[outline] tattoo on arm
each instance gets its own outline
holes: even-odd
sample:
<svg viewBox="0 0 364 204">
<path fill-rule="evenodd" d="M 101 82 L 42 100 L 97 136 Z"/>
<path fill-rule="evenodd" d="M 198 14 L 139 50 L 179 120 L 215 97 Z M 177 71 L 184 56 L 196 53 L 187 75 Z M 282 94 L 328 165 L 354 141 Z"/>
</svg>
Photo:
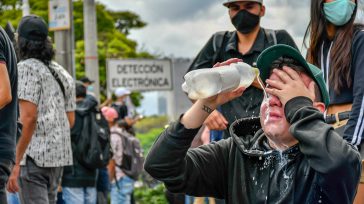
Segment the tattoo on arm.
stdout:
<svg viewBox="0 0 364 204">
<path fill-rule="evenodd" d="M 210 114 L 211 113 L 214 111 L 209 107 L 205 105 L 204 104 L 202 110 Z"/>
</svg>

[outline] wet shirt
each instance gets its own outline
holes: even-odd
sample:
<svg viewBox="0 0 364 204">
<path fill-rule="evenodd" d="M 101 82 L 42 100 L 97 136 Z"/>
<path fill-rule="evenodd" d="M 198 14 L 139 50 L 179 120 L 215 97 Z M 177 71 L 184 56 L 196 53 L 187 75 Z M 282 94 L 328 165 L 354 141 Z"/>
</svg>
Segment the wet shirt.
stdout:
<svg viewBox="0 0 364 204">
<path fill-rule="evenodd" d="M 291 124 L 289 131 L 299 143 L 281 151 L 275 150 L 270 147 L 267 137 L 259 125 L 259 118 L 250 118 L 241 119 L 233 123 L 230 128 L 231 137 L 192 149 L 188 148 L 200 128 L 188 129 L 179 121 L 171 124 L 155 141 L 144 163 L 145 170 L 153 177 L 163 182 L 168 190 L 173 193 L 185 193 L 189 195 L 201 197 L 207 196 L 224 199 L 227 204 L 289 204 L 311 204 L 315 203 L 336 204 L 349 204 L 353 203 L 361 171 L 361 162 L 360 155 L 356 148 L 347 142 L 333 130 L 330 125 L 326 124 L 322 113 L 313 107 L 313 103 L 308 97 L 297 97 L 287 102 L 285 112 L 286 119 Z"/>
<path fill-rule="evenodd" d="M 0 27 L 0 63 L 5 64 L 7 69 L 11 88 L 12 101 L 0 110 L 0 159 L 9 159 L 14 161 L 15 157 L 16 136 L 17 122 L 17 106 L 18 102 L 17 97 L 17 64 L 16 57 L 14 49 L 10 40 L 7 35 L 5 31 Z"/>
<path fill-rule="evenodd" d="M 214 63 L 214 52 L 213 37 L 211 37 L 190 66 L 189 71 L 204 68 L 211 68 L 217 62 L 221 62 L 233 58 L 237 58 L 241 59 L 246 63 L 255 66 L 258 57 L 263 50 L 275 44 L 269 40 L 263 28 L 261 28 L 255 41 L 251 49 L 245 54 L 240 53 L 238 49 L 238 39 L 236 31 L 227 33 L 223 39 L 221 49 Z M 221 108 L 221 112 L 231 125 L 236 120 L 241 118 L 259 115 L 260 105 L 263 98 L 263 94 L 262 91 L 254 87 L 247 88 L 242 96 L 226 103 Z M 284 30 L 277 30 L 275 31 L 277 42 L 277 44 L 286 44 L 291 46 L 297 48 L 296 44 L 290 35 Z M 224 137 L 227 137 L 229 131 L 225 130 Z"/>
<path fill-rule="evenodd" d="M 37 123 L 30 143 L 22 160 L 21 165 L 25 165 L 25 155 L 30 156 L 39 167 L 56 167 L 73 165 L 70 135 L 70 127 L 66 112 L 74 112 L 76 107 L 75 92 L 75 85 L 73 79 L 64 68 L 54 62 L 48 67 L 39 60 L 31 58 L 18 63 L 19 79 L 18 95 L 19 99 L 27 101 L 36 105 L 38 113 L 37 118 Z M 65 89 L 65 97 L 63 94 L 61 88 L 49 69 L 53 69 L 57 74 Z"/>
</svg>

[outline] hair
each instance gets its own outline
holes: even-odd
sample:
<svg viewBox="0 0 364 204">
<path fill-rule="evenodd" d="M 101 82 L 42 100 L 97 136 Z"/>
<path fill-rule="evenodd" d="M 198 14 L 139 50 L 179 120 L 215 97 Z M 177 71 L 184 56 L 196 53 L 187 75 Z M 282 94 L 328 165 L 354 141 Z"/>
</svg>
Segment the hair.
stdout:
<svg viewBox="0 0 364 204">
<path fill-rule="evenodd" d="M 289 67 L 295 70 L 295 71 L 304 73 L 308 75 L 307 71 L 306 70 L 300 63 L 293 59 L 288 57 L 281 57 L 276 60 L 272 62 L 271 68 L 271 72 L 274 69 L 281 69 L 285 66 Z M 314 85 L 315 91 L 315 101 L 319 101 L 322 102 L 322 99 L 321 92 L 318 86 L 315 81 Z"/>
<path fill-rule="evenodd" d="M 87 92 L 86 88 L 80 81 L 76 81 L 76 98 L 85 98 L 87 94 Z"/>
<path fill-rule="evenodd" d="M 331 62 L 330 66 L 332 70 L 329 75 L 330 86 L 334 88 L 335 93 L 339 94 L 341 89 L 346 86 L 351 87 L 353 82 L 351 76 L 351 63 L 352 55 L 351 51 L 352 43 L 352 39 L 354 35 L 354 22 L 357 10 L 357 6 L 356 6 L 351 18 L 345 25 L 341 26 L 336 26 L 336 32 L 334 39 L 330 56 Z M 328 22 L 325 17 L 323 8 L 324 4 L 324 0 L 311 0 L 310 17 L 310 21 L 305 33 L 304 40 L 305 43 L 308 36 L 310 36 L 309 45 L 307 52 L 307 61 L 313 64 L 322 69 L 319 56 L 322 44 L 328 37 L 326 29 Z M 307 48 L 306 42 L 304 45 Z M 355 0 L 357 4 L 358 0 Z"/>
<path fill-rule="evenodd" d="M 29 40 L 20 36 L 18 36 L 16 46 L 16 50 L 20 61 L 21 60 L 25 60 L 31 58 L 35 58 L 41 61 L 46 65 L 49 66 L 55 54 L 52 44 L 51 40 L 48 36 L 45 40 L 41 41 L 37 41 Z"/>
</svg>

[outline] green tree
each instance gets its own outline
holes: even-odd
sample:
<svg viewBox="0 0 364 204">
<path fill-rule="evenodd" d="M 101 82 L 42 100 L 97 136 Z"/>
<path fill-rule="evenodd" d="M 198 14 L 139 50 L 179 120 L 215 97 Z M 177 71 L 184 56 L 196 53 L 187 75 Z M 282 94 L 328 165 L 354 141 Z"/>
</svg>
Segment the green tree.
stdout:
<svg viewBox="0 0 364 204">
<path fill-rule="evenodd" d="M 155 57 L 147 52 L 137 52 L 137 42 L 128 38 L 127 35 L 131 29 L 143 28 L 147 24 L 142 21 L 138 15 L 129 11 L 110 11 L 101 3 L 96 4 L 97 21 L 98 43 L 97 41 L 99 60 L 100 83 L 102 94 L 102 99 L 104 99 L 106 92 L 106 58 L 153 58 Z M 85 75 L 84 48 L 83 4 L 83 0 L 73 0 L 73 10 L 75 41 L 76 78 L 79 78 Z M 0 25 L 4 27 L 8 21 L 16 28 L 22 16 L 21 5 L 21 0 L 0 0 Z M 29 0 L 30 9 L 32 14 L 40 15 L 48 22 L 48 0 Z M 140 101 L 142 97 L 140 93 L 132 93 L 132 100 L 136 106 L 140 106 Z M 52 31 L 49 35 L 53 36 Z"/>
<path fill-rule="evenodd" d="M 111 15 L 116 23 L 115 22 L 115 26 L 118 30 L 128 36 L 130 28 L 131 29 L 142 28 L 146 26 L 146 23 L 140 19 L 140 17 L 136 14 L 132 12 L 128 11 L 119 11 L 115 12 L 110 12 Z"/>
</svg>

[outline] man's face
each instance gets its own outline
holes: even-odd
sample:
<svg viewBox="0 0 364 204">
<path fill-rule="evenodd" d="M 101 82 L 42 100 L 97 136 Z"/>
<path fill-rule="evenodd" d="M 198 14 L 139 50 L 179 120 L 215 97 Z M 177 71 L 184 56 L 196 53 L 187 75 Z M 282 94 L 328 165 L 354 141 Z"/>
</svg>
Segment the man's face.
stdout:
<svg viewBox="0 0 364 204">
<path fill-rule="evenodd" d="M 284 108 L 281 102 L 277 96 L 270 95 L 268 99 L 265 98 L 261 106 L 260 110 L 261 116 L 260 121 L 263 129 L 268 138 L 272 141 L 280 142 L 282 144 L 292 144 L 297 143 L 297 140 L 290 134 L 289 129 L 290 125 L 285 117 Z M 304 73 L 300 73 L 301 79 L 307 88 L 312 80 L 308 75 Z M 272 73 L 269 78 L 269 79 L 273 80 L 277 80 L 281 81 L 279 77 L 274 73 Z"/>
<path fill-rule="evenodd" d="M 248 12 L 256 15 L 263 16 L 264 14 L 264 6 L 263 6 L 256 2 L 252 2 L 246 1 L 248 2 L 235 2 L 228 5 L 230 18 L 233 18 L 240 10 L 244 10 L 248 11 Z"/>
<path fill-rule="evenodd" d="M 84 82 L 83 84 L 86 88 L 92 84 L 89 82 Z"/>
</svg>

